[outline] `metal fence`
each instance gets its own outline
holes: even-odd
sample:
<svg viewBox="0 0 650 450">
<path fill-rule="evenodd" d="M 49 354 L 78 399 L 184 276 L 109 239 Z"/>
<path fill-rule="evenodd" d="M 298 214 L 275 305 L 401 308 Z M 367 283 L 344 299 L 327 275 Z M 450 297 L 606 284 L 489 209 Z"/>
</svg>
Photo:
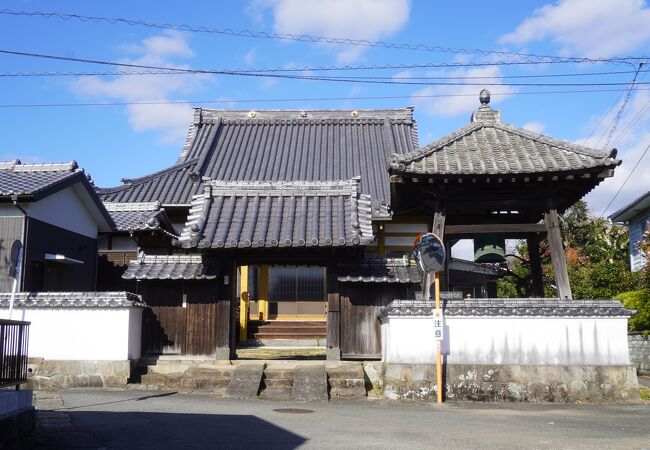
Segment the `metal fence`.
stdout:
<svg viewBox="0 0 650 450">
<path fill-rule="evenodd" d="M 8 320 L 0 319 L 0 387 L 13 386 L 17 387 L 22 383 L 26 382 L 27 373 L 29 329 L 30 322 Z"/>
</svg>

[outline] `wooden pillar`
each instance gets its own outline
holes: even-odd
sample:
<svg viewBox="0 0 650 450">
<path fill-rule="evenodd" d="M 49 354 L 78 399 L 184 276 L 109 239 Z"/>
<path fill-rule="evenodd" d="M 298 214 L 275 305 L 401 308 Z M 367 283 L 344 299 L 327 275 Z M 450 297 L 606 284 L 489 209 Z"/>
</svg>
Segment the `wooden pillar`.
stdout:
<svg viewBox="0 0 650 450">
<path fill-rule="evenodd" d="M 329 360 L 341 360 L 341 347 L 340 338 L 341 334 L 340 325 L 340 296 L 338 282 L 338 278 L 335 265 L 330 264 L 327 268 L 327 340 L 326 358 Z"/>
<path fill-rule="evenodd" d="M 559 298 L 563 300 L 566 299 L 572 300 L 572 295 L 568 275 L 560 228 L 559 219 L 554 202 L 550 201 L 544 219 L 547 230 L 553 269 Z"/>
<path fill-rule="evenodd" d="M 220 360 L 231 360 L 235 355 L 236 344 L 234 340 L 236 323 L 234 317 L 236 308 L 234 306 L 233 301 L 236 284 L 233 280 L 236 280 L 236 271 L 234 266 L 230 266 L 229 269 L 224 271 L 224 275 L 217 278 L 221 284 L 219 288 L 219 298 L 217 304 L 216 343 L 215 359 Z"/>
<path fill-rule="evenodd" d="M 537 233 L 528 234 L 527 240 L 527 244 L 531 269 L 532 285 L 532 290 L 533 296 L 540 298 L 544 297 L 543 275 L 541 261 L 539 242 L 539 237 Z"/>
<path fill-rule="evenodd" d="M 239 342 L 243 343 L 247 342 L 248 307 L 249 294 L 248 291 L 249 270 L 248 266 L 240 266 L 240 278 L 239 301 Z"/>
<path fill-rule="evenodd" d="M 269 304 L 269 265 L 260 265 L 259 268 L 259 288 L 258 299 L 259 311 L 262 320 L 268 320 Z"/>
</svg>

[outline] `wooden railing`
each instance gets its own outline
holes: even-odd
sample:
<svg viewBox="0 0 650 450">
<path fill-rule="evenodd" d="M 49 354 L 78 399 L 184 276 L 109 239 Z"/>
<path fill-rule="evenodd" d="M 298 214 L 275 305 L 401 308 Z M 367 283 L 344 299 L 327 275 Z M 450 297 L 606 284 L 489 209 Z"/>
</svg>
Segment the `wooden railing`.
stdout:
<svg viewBox="0 0 650 450">
<path fill-rule="evenodd" d="M 29 329 L 30 322 L 19 321 L 0 319 L 0 387 L 13 386 L 17 387 L 26 381 L 27 376 L 27 372 Z"/>
</svg>

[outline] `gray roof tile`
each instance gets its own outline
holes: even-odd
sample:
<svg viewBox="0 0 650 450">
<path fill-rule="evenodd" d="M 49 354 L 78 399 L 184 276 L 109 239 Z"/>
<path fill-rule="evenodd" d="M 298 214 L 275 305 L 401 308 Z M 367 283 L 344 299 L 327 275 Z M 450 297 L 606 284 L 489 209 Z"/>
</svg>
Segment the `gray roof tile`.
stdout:
<svg viewBox="0 0 650 450">
<path fill-rule="evenodd" d="M 480 316 L 569 317 L 629 317 L 636 311 L 625 308 L 621 302 L 612 300 L 576 300 L 568 301 L 548 298 L 494 299 L 476 298 L 478 299 L 448 299 L 443 302 L 443 309 L 446 316 Z M 395 300 L 382 309 L 381 315 L 385 317 L 389 315 L 406 315 L 421 316 L 432 315 L 435 304 L 433 300 Z"/>
<path fill-rule="evenodd" d="M 388 206 L 390 195 L 385 163 L 387 155 L 405 153 L 417 148 L 417 131 L 411 109 L 342 111 L 228 111 L 197 108 L 182 152 L 176 166 L 140 179 L 128 180 L 120 187 L 100 190 L 103 199 L 111 201 L 159 201 L 163 204 L 189 204 L 193 195 L 201 191 L 196 180 L 203 178 L 227 181 L 335 181 L 361 176 L 360 192 L 371 196 L 374 216 L 385 216 L 389 214 Z"/>
<path fill-rule="evenodd" d="M 144 307 L 145 305 L 140 296 L 129 292 L 20 292 L 16 294 L 14 308 L 73 308 L 78 309 L 89 308 L 113 308 Z M 0 293 L 0 308 L 8 308 L 10 303 L 11 293 Z"/>
<path fill-rule="evenodd" d="M 170 235 L 176 238 L 176 234 L 166 213 L 159 202 L 131 203 L 126 203 L 106 202 L 103 203 L 116 225 L 116 231 L 127 231 L 131 232 L 136 231 L 157 230 L 161 229 Z"/>
<path fill-rule="evenodd" d="M 403 258 L 373 259 L 366 259 L 354 264 L 345 264 L 339 265 L 337 269 L 338 277 L 338 281 L 343 282 L 359 282 L 372 283 L 377 282 L 400 283 L 420 283 L 421 279 L 420 274 L 414 261 L 410 261 L 407 257 Z"/>
<path fill-rule="evenodd" d="M 0 196 L 8 196 L 12 195 L 25 196 L 30 196 L 35 195 L 47 190 L 57 184 L 62 183 L 82 172 L 78 168 L 76 162 L 57 164 L 23 164 L 19 160 L 10 162 L 0 162 Z"/>
<path fill-rule="evenodd" d="M 486 106 L 482 106 L 474 115 L 470 124 L 431 144 L 408 153 L 391 155 L 388 159 L 389 168 L 392 172 L 416 175 L 498 175 L 572 171 L 599 168 L 613 168 L 620 164 L 615 151 L 607 152 L 590 148 L 546 136 L 500 122 L 500 114 Z"/>
<path fill-rule="evenodd" d="M 167 279 L 176 280 L 180 279 L 189 280 L 212 279 L 216 278 L 220 269 L 220 265 L 216 261 L 204 258 L 202 255 L 144 255 L 136 260 L 130 261 L 126 271 L 121 278 L 128 279 L 146 280 L 155 279 Z"/>
<path fill-rule="evenodd" d="M 344 181 L 316 182 L 243 182 L 205 181 L 205 192 L 194 197 L 187 221 L 179 239 L 173 243 L 186 248 L 292 247 L 365 245 L 375 239 L 372 233 L 370 197 L 358 193 L 359 179 Z"/>
</svg>

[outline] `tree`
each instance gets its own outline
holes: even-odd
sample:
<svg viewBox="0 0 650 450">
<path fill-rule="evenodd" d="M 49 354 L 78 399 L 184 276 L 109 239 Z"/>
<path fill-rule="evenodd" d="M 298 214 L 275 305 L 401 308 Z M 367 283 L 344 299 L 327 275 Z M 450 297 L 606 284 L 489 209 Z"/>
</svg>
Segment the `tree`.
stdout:
<svg viewBox="0 0 650 450">
<path fill-rule="evenodd" d="M 633 274 L 628 270 L 628 260 L 629 254 L 627 229 L 591 215 L 585 202 L 579 201 L 566 211 L 561 218 L 561 225 L 567 262 L 568 273 L 574 298 L 581 299 L 596 299 L 611 298 L 620 293 L 636 289 L 641 283 L 641 275 Z M 500 270 L 501 278 L 498 288 L 499 295 L 507 296 L 530 297 L 532 290 L 530 262 L 526 246 L 522 243 L 516 248 L 516 254 L 509 256 L 508 261 Z M 557 295 L 554 285 L 554 279 L 547 240 L 543 240 L 540 244 L 541 257 L 545 289 L 545 295 L 552 297 Z"/>
</svg>

